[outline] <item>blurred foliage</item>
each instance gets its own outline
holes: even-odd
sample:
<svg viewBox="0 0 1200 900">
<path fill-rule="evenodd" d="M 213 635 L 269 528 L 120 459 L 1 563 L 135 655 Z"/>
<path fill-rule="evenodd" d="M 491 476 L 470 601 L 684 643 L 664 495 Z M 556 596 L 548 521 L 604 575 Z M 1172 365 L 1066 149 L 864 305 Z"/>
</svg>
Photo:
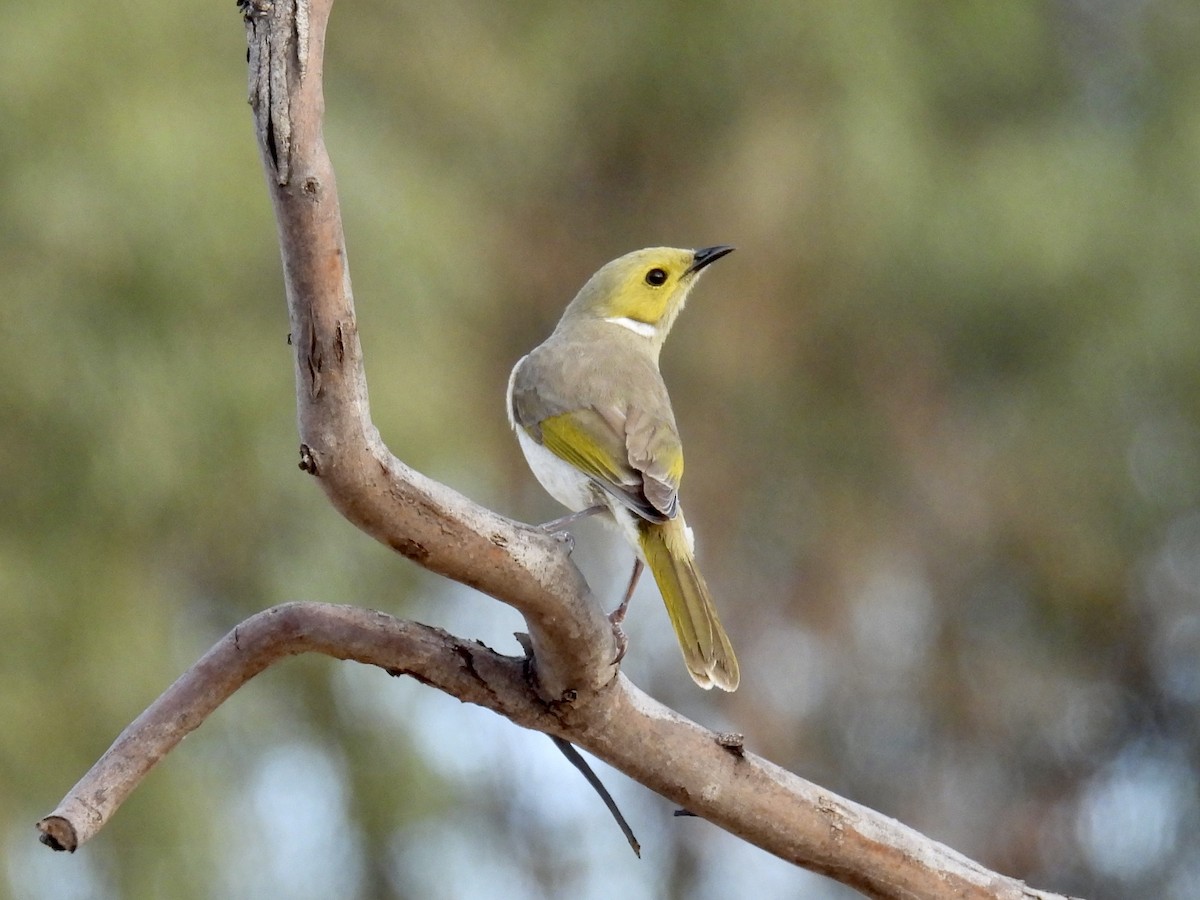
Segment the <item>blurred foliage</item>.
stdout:
<svg viewBox="0 0 1200 900">
<path fill-rule="evenodd" d="M 1037 886 L 1098 898 L 1200 896 L 1200 253 L 1200 10 L 1192 0 L 918 3 L 461 3 L 342 3 L 329 35 L 327 136 L 338 172 L 376 422 L 399 456 L 481 501 L 528 521 L 557 514 L 526 471 L 506 426 L 501 399 L 510 365 L 547 333 L 578 286 L 601 263 L 636 246 L 735 243 L 740 251 L 706 275 L 663 360 L 690 455 L 684 491 L 707 571 L 743 663 L 744 687 L 733 697 L 699 694 L 685 676 L 652 588 L 633 607 L 626 672 L 652 692 L 708 725 L 745 732 L 750 748 Z M 636 866 L 594 797 L 543 738 L 384 674 L 325 660 L 295 660 L 249 685 L 155 772 L 100 838 L 70 859 L 39 848 L 31 828 L 129 720 L 218 636 L 252 611 L 292 598 L 352 602 L 410 615 L 511 650 L 519 619 L 490 600 L 425 575 L 344 524 L 299 470 L 279 255 L 245 101 L 242 30 L 231 6 L 173 14 L 132 2 L 99 7 L 0 6 L 0 273 L 6 302 L 0 320 L 0 508 L 0 796 L 5 890 L 15 897 L 226 896 L 848 896 L 848 891 L 768 859 L 606 772 L 647 851 Z M 592 582 L 619 592 L 628 559 L 587 524 L 577 553 Z"/>
</svg>

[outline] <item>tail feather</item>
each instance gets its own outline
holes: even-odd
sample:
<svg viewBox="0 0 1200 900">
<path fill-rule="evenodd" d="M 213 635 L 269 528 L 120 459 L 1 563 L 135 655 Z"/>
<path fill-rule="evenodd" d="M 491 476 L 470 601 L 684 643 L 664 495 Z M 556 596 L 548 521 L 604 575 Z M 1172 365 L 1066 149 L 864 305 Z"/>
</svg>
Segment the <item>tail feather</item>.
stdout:
<svg viewBox="0 0 1200 900">
<path fill-rule="evenodd" d="M 662 595 L 690 674 L 697 684 L 706 689 L 716 686 L 728 691 L 736 690 L 740 679 L 739 667 L 728 638 L 719 620 L 707 585 L 697 569 L 683 518 L 679 516 L 660 524 L 639 523 L 639 542 L 647 564 L 654 576 Z"/>
</svg>

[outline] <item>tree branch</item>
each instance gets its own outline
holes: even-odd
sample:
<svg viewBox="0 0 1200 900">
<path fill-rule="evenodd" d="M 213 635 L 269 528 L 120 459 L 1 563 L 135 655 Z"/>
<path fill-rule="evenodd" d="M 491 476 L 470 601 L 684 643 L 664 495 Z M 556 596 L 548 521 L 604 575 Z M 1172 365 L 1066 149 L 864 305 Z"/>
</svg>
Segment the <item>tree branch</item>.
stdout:
<svg viewBox="0 0 1200 900">
<path fill-rule="evenodd" d="M 302 468 L 315 477 L 337 509 L 359 528 L 425 567 L 471 586 L 517 608 L 529 625 L 531 656 L 507 657 L 443 631 L 364 609 L 320 604 L 287 604 L 255 615 L 229 633 L 131 724 L 39 827 L 45 844 L 72 851 L 96 834 L 151 768 L 241 685 L 279 659 L 309 651 L 375 665 L 493 710 L 515 723 L 579 745 L 689 811 L 785 859 L 882 898 L 1052 898 L 983 867 L 885 816 L 838 797 L 744 750 L 740 735 L 716 735 L 659 704 L 615 671 L 613 631 L 561 541 L 483 508 L 404 465 L 387 450 L 371 420 L 333 171 L 322 138 L 324 35 L 332 0 L 242 0 L 249 44 L 251 106 L 279 231 L 294 350 Z"/>
<path fill-rule="evenodd" d="M 322 98 L 323 37 L 331 2 L 251 0 L 245 8 L 250 51 L 250 101 L 279 231 L 295 361 L 302 468 L 315 476 L 335 507 L 351 522 L 386 545 L 431 570 L 478 589 L 517 608 L 527 620 L 537 662 L 538 681 L 547 699 L 559 698 L 570 688 L 598 687 L 612 679 L 615 648 L 608 623 L 558 540 L 476 505 L 454 491 L 412 470 L 389 452 L 370 419 L 368 396 L 348 270 L 335 177 L 322 137 Z M 300 29 L 310 36 L 307 52 L 298 53 Z"/>
</svg>

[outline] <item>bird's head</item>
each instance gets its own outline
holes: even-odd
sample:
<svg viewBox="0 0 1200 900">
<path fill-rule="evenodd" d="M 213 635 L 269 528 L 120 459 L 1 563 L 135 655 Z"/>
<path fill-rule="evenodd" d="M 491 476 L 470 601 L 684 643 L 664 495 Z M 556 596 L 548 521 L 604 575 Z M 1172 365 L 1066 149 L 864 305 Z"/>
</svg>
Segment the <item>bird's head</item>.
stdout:
<svg viewBox="0 0 1200 900">
<path fill-rule="evenodd" d="M 628 329 L 661 345 L 703 268 L 735 249 L 731 246 L 719 245 L 695 250 L 658 247 L 634 251 L 608 263 L 595 273 L 579 292 L 564 314 L 561 327 L 580 320 L 602 320 Z"/>
</svg>

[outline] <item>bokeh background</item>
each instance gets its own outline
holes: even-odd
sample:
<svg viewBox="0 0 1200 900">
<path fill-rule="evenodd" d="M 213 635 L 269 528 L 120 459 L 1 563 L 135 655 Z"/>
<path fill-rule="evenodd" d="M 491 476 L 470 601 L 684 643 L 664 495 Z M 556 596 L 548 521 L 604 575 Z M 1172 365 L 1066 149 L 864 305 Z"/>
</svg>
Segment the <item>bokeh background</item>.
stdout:
<svg viewBox="0 0 1200 900">
<path fill-rule="evenodd" d="M 1200 897 L 1200 7 L 1192 0 L 774 3 L 343 2 L 335 9 L 329 38 L 327 138 L 337 167 L 375 419 L 398 456 L 483 503 L 530 522 L 559 514 L 528 473 L 507 427 L 501 398 L 510 365 L 545 336 L 578 286 L 603 262 L 637 246 L 731 243 L 740 249 L 707 273 L 663 356 L 689 458 L 683 491 L 705 568 L 742 661 L 743 687 L 732 697 L 697 691 L 686 676 L 649 578 L 630 615 L 627 675 L 702 724 L 745 733 L 750 749 L 1034 885 L 1096 898 Z M 637 862 L 593 794 L 544 737 L 383 672 L 319 658 L 290 660 L 247 686 L 156 770 L 97 839 L 71 858 L 42 849 L 32 827 L 144 706 L 241 617 L 293 598 L 355 603 L 414 617 L 515 653 L 519 618 L 492 600 L 427 575 L 347 526 L 297 466 L 292 375 L 276 239 L 246 104 L 243 31 L 232 2 L 177 8 L 129 0 L 105 4 L 4 4 L 0 18 L 0 889 L 14 898 L 849 897 L 853 892 L 777 861 L 697 820 L 672 818 L 670 805 L 598 763 L 645 847 Z M 630 557 L 589 522 L 579 527 L 577 559 L 598 591 L 618 598 Z"/>
</svg>

